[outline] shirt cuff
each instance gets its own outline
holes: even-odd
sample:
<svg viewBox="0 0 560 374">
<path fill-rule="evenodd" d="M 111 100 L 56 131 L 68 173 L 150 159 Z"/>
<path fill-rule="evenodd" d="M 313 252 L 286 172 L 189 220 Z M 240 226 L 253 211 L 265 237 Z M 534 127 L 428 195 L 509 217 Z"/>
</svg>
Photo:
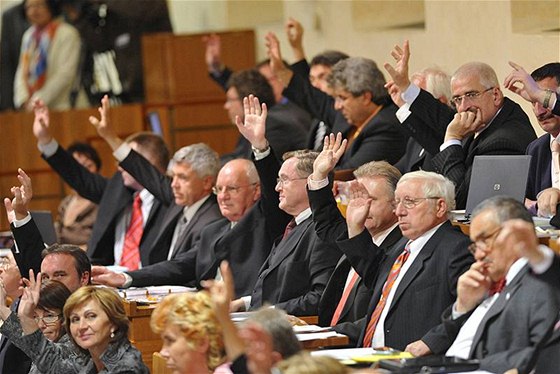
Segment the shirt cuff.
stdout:
<svg viewBox="0 0 560 374">
<path fill-rule="evenodd" d="M 459 318 L 465 314 L 465 313 L 458 312 L 456 309 L 456 303 L 454 303 L 452 307 L 452 311 L 451 316 L 453 320 L 455 320 Z"/>
<path fill-rule="evenodd" d="M 241 298 L 245 305 L 245 310 L 248 311 L 250 307 L 251 303 L 251 296 L 243 296 Z"/>
<path fill-rule="evenodd" d="M 328 177 L 324 179 L 317 181 L 313 179 L 312 180 L 312 175 L 310 175 L 307 180 L 307 182 L 309 190 L 313 191 L 321 189 L 327 186 L 329 182 Z"/>
<path fill-rule="evenodd" d="M 125 278 L 125 282 L 123 284 L 120 288 L 129 288 L 132 284 L 133 280 L 132 276 L 125 272 L 126 273 L 121 273 L 123 274 Z"/>
<path fill-rule="evenodd" d="M 53 156 L 56 152 L 59 146 L 58 142 L 53 138 L 49 143 L 45 144 L 38 144 L 38 148 L 43 155 L 47 158 Z"/>
<path fill-rule="evenodd" d="M 271 151 L 270 146 L 268 146 L 264 151 L 260 151 L 253 147 L 252 148 L 255 159 L 256 161 L 261 160 L 265 158 L 270 155 Z"/>
<path fill-rule="evenodd" d="M 552 249 L 544 245 L 539 245 L 537 250 L 539 250 L 544 257 L 542 261 L 536 264 L 531 264 L 531 267 L 534 273 L 541 274 L 547 271 L 552 265 L 554 257 L 554 253 Z"/>
<path fill-rule="evenodd" d="M 460 140 L 456 139 L 452 139 L 443 143 L 440 147 L 440 152 L 453 145 L 457 145 L 462 146 L 462 144 Z"/>
<path fill-rule="evenodd" d="M 122 162 L 130 153 L 132 149 L 128 143 L 123 142 L 113 153 L 113 155 L 117 161 Z"/>
<path fill-rule="evenodd" d="M 410 104 L 405 102 L 397 111 L 396 114 L 396 116 L 400 123 L 403 123 L 409 117 L 411 113 L 410 108 Z"/>
<path fill-rule="evenodd" d="M 30 222 L 31 218 L 31 216 L 29 212 L 28 212 L 27 216 L 24 218 L 20 220 L 14 220 L 12 223 L 16 228 L 21 227 Z"/>
<path fill-rule="evenodd" d="M 411 104 L 413 103 L 420 93 L 420 88 L 414 84 L 412 82 L 405 91 L 401 95 L 401 97 L 406 103 Z"/>
</svg>

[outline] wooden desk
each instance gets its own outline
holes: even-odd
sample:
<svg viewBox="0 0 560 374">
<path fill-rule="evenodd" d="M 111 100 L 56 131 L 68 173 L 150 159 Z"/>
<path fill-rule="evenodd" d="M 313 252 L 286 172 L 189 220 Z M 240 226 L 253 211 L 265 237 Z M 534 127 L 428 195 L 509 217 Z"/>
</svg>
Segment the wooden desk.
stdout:
<svg viewBox="0 0 560 374">
<path fill-rule="evenodd" d="M 123 300 L 125 311 L 127 316 L 130 321 L 129 338 L 134 345 L 142 354 L 143 361 L 151 371 L 152 369 L 152 360 L 154 352 L 158 352 L 161 348 L 162 343 L 159 335 L 152 332 L 150 325 L 150 320 L 152 312 L 155 308 L 155 305 L 147 305 L 149 306 L 139 305 L 133 301 L 127 301 Z"/>
</svg>

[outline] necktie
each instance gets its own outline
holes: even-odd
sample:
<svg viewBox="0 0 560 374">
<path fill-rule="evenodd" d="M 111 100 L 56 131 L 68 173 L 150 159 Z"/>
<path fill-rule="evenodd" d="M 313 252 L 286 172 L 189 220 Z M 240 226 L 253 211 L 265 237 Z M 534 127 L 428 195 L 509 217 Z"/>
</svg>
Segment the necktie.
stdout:
<svg viewBox="0 0 560 374">
<path fill-rule="evenodd" d="M 286 227 L 283 235 L 282 240 L 286 239 L 287 237 L 291 232 L 296 225 L 296 223 L 295 219 L 291 218 L 293 219 L 288 223 Z"/>
<path fill-rule="evenodd" d="M 499 279 L 497 282 L 493 283 L 488 292 L 489 296 L 492 296 L 496 294 L 497 293 L 499 293 L 505 288 L 506 282 L 505 276 L 504 278 Z"/>
<path fill-rule="evenodd" d="M 560 188 L 560 143 L 556 139 L 551 142 L 551 152 L 553 169 L 552 178 L 552 187 Z"/>
<path fill-rule="evenodd" d="M 352 271 L 353 273 L 351 278 L 344 290 L 340 300 L 334 313 L 331 321 L 330 326 L 333 326 L 337 324 L 340 318 L 343 309 L 348 299 L 350 293 L 358 280 L 359 276 L 353 269 Z"/>
<path fill-rule="evenodd" d="M 181 243 L 181 239 L 186 228 L 188 222 L 184 214 L 182 214 L 180 218 L 178 220 L 176 224 L 169 249 L 168 256 L 168 260 L 170 260 L 176 252 L 177 250 L 177 245 Z"/>
<path fill-rule="evenodd" d="M 133 202 L 130 222 L 126 232 L 120 265 L 126 267 L 130 270 L 138 270 L 140 261 L 139 246 L 142 237 L 143 231 L 142 202 L 139 194 L 135 195 Z"/>
<path fill-rule="evenodd" d="M 326 125 L 323 121 L 319 121 L 316 131 L 314 141 L 314 150 L 321 150 L 324 142 L 324 138 L 327 133 L 327 127 Z"/>
<path fill-rule="evenodd" d="M 392 267 L 382 290 L 382 295 L 375 308 L 369 321 L 363 341 L 363 347 L 371 347 L 372 341 L 376 326 L 386 304 L 387 297 L 388 297 L 392 287 L 399 274 L 403 264 L 406 262 L 410 253 L 409 246 L 410 241 L 406 246 L 404 250 L 395 261 Z"/>
</svg>

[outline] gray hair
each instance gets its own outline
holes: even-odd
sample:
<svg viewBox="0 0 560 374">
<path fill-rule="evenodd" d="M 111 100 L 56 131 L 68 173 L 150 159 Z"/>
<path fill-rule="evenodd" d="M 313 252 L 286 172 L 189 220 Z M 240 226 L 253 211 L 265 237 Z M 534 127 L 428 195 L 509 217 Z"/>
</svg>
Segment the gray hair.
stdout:
<svg viewBox="0 0 560 374">
<path fill-rule="evenodd" d="M 286 359 L 301 351 L 301 346 L 294 332 L 291 324 L 286 313 L 280 309 L 264 307 L 249 316 L 246 322 L 253 322 L 261 326 L 267 333 L 271 335 L 274 349 L 277 352 L 281 354 L 283 359 Z"/>
<path fill-rule="evenodd" d="M 380 177 L 384 179 L 388 188 L 390 193 L 393 195 L 397 184 L 402 175 L 399 170 L 385 161 L 372 161 L 362 165 L 357 169 L 353 173 L 356 178 L 369 178 Z"/>
<path fill-rule="evenodd" d="M 340 61 L 334 65 L 332 72 L 328 79 L 328 83 L 331 88 L 338 89 L 343 89 L 349 92 L 355 97 L 361 95 L 366 92 L 371 92 L 372 96 L 372 102 L 385 101 L 388 94 L 384 86 L 386 82 L 382 72 L 378 68 L 375 62 L 369 59 L 358 57 L 351 57 Z"/>
<path fill-rule="evenodd" d="M 444 98 L 448 103 L 452 95 L 451 92 L 450 82 L 451 80 L 450 76 L 444 71 L 438 67 L 430 67 L 418 72 L 417 72 L 412 75 L 412 79 L 418 77 L 426 84 L 423 88 L 433 96 L 438 99 Z"/>
<path fill-rule="evenodd" d="M 423 197 L 440 197 L 444 199 L 447 205 L 447 211 L 449 212 L 455 208 L 455 187 L 452 181 L 440 174 L 433 172 L 429 172 L 420 170 L 412 172 L 403 175 L 397 184 L 397 188 L 401 184 L 409 181 L 418 180 L 422 182 L 422 191 L 424 195 Z"/>
<path fill-rule="evenodd" d="M 513 219 L 521 219 L 534 225 L 534 223 L 531 215 L 522 203 L 508 196 L 494 196 L 483 201 L 475 207 L 472 213 L 473 218 L 485 211 L 492 210 L 495 218 L 497 224 L 502 224 L 507 221 Z"/>
<path fill-rule="evenodd" d="M 485 63 L 481 62 L 469 62 L 459 67 L 453 75 L 452 80 L 469 77 L 474 75 L 478 77 L 481 85 L 487 88 L 495 87 L 499 89 L 500 85 L 496 74 L 493 68 L 489 65 Z"/>
<path fill-rule="evenodd" d="M 188 164 L 196 173 L 201 178 L 208 176 L 216 177 L 220 168 L 220 162 L 218 153 L 216 152 L 207 145 L 203 143 L 198 143 L 183 147 L 177 151 L 175 153 L 169 165 L 168 171 L 176 164 L 183 163 Z"/>
<path fill-rule="evenodd" d="M 315 151 L 307 150 L 298 150 L 294 151 L 289 151 L 283 154 L 283 162 L 291 158 L 295 158 L 298 160 L 295 166 L 296 171 L 300 177 L 307 177 L 313 173 L 313 164 L 319 153 Z"/>
</svg>

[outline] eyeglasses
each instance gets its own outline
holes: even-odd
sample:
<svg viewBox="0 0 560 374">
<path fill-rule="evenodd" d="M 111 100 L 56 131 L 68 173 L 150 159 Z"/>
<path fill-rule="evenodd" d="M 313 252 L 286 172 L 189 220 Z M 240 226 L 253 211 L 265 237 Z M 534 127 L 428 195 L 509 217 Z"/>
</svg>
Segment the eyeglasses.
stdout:
<svg viewBox="0 0 560 374">
<path fill-rule="evenodd" d="M 484 234 L 480 236 L 467 247 L 470 253 L 474 256 L 477 249 L 485 250 L 492 247 L 498 235 L 502 228 L 501 225 L 494 230 L 488 234 Z"/>
<path fill-rule="evenodd" d="M 62 315 L 63 314 L 58 314 L 56 315 L 46 315 L 42 317 L 34 317 L 35 322 L 38 324 L 42 320 L 45 325 L 52 324 L 58 321 Z"/>
<path fill-rule="evenodd" d="M 414 198 L 406 197 L 401 200 L 402 199 L 397 199 L 393 200 L 393 203 L 395 210 L 401 202 L 406 209 L 412 209 L 418 205 L 425 200 L 438 199 L 441 197 L 432 197 Z"/>
<path fill-rule="evenodd" d="M 483 94 L 489 91 L 494 89 L 496 87 L 491 87 L 481 92 L 475 91 L 468 92 L 463 95 L 453 97 L 450 101 L 453 106 L 457 107 L 466 99 L 470 100 L 474 100 L 481 96 Z"/>
<path fill-rule="evenodd" d="M 287 178 L 280 178 L 280 177 L 276 179 L 277 185 L 278 186 L 282 187 L 296 180 L 308 179 L 306 178 L 308 177 L 295 178 L 291 179 Z"/>
<path fill-rule="evenodd" d="M 212 190 L 215 195 L 228 193 L 229 194 L 234 195 L 238 194 L 240 189 L 246 187 L 254 186 L 258 183 L 252 183 L 252 184 L 241 186 L 216 186 L 212 188 Z"/>
</svg>

